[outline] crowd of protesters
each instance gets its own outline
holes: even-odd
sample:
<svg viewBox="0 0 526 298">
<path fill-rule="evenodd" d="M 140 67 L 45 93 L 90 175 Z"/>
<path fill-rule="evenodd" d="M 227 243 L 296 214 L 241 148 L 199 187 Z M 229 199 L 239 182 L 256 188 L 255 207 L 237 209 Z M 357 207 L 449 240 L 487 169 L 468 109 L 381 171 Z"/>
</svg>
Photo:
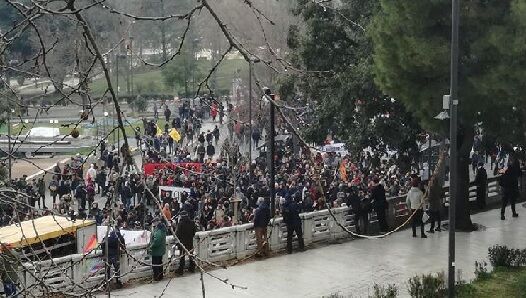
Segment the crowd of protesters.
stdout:
<svg viewBox="0 0 526 298">
<path fill-rule="evenodd" d="M 86 218 L 93 219 L 100 225 L 108 224 L 110 209 L 117 210 L 119 227 L 130 229 L 149 229 L 155 218 L 163 217 L 176 220 L 182 211 L 197 223 L 200 230 L 209 230 L 254 221 L 259 198 L 268 198 L 270 193 L 268 160 L 265 152 L 261 152 L 262 158 L 254 158 L 251 162 L 241 152 L 240 147 L 246 147 L 246 142 L 251 142 L 257 148 L 267 128 L 264 124 L 266 120 L 257 115 L 251 134 L 247 123 L 235 117 L 235 107 L 227 101 L 211 98 L 202 98 L 196 105 L 186 101 L 178 107 L 178 113 L 173 113 L 168 104 L 154 105 L 154 119 L 143 119 L 143 131 L 136 129 L 135 139 L 144 163 L 169 164 L 173 166 L 161 167 L 148 174 L 122 168 L 121 156 L 114 146 L 109 149 L 105 142 L 100 142 L 100 154 L 97 162 L 89 165 L 81 156 L 74 156 L 62 169 L 58 164 L 52 171 L 52 180 L 46 185 L 43 179 L 27 180 L 25 176 L 11 183 L 17 190 L 27 193 L 27 213 L 21 212 L 16 221 L 29 217 L 34 210 L 42 209 L 41 214 L 52 212 L 82 219 Z M 386 218 L 387 198 L 404 195 L 416 186 L 415 175 L 409 172 L 402 172 L 396 165 L 395 160 L 369 151 L 352 156 L 333 152 L 318 152 L 298 146 L 284 124 L 278 121 L 277 134 L 285 136 L 278 145 L 274 160 L 276 167 L 275 183 L 277 214 L 281 214 L 281 207 L 289 201 L 296 202 L 302 213 L 325 209 L 329 203 L 331 207 L 350 206 L 358 224 L 359 233 L 367 233 L 368 222 L 372 213 L 376 214 L 382 232 L 388 230 Z M 164 186 L 181 187 L 188 190 L 175 197 L 158 189 Z M 7 225 L 16 219 L 4 209 L 0 217 L 0 224 Z M 45 206 L 45 197 L 48 190 L 52 200 L 52 206 Z M 199 169 L 184 167 L 184 163 L 200 164 Z M 203 129 L 204 121 L 212 123 L 212 128 Z M 165 116 L 162 120 L 159 116 L 160 112 Z"/>
</svg>

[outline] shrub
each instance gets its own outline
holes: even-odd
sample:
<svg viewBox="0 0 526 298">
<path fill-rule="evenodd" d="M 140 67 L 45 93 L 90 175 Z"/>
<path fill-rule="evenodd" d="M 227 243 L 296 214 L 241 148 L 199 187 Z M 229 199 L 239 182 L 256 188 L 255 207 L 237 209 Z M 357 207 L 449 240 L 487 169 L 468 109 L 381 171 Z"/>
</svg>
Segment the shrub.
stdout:
<svg viewBox="0 0 526 298">
<path fill-rule="evenodd" d="M 445 296 L 446 290 L 446 286 L 444 274 L 443 272 L 433 275 L 431 274 L 419 276 L 415 276 L 409 279 L 408 284 L 409 293 L 411 297 L 416 298 L 441 298 Z"/>
<path fill-rule="evenodd" d="M 398 289 L 395 284 L 390 284 L 386 287 L 375 284 L 373 290 L 374 290 L 373 294 L 374 295 L 369 297 L 371 298 L 394 298 L 398 296 Z"/>
<path fill-rule="evenodd" d="M 475 261 L 475 273 L 474 271 L 477 280 L 484 280 L 490 277 L 490 273 L 488 272 L 486 260 L 481 262 Z"/>
<path fill-rule="evenodd" d="M 494 268 L 499 267 L 517 267 L 526 265 L 526 250 L 511 249 L 506 246 L 494 245 L 488 249 L 488 255 L 490 263 Z"/>
</svg>

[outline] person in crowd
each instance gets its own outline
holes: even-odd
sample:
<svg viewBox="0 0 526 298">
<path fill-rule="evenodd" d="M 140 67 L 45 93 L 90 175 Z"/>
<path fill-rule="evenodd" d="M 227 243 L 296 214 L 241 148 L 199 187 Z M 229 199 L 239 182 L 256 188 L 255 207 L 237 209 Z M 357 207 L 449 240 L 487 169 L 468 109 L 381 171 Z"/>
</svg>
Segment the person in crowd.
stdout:
<svg viewBox="0 0 526 298">
<path fill-rule="evenodd" d="M 120 192 L 121 200 L 124 205 L 124 206 L 126 209 L 130 209 L 131 204 L 131 200 L 133 196 L 131 188 L 129 184 L 129 181 L 125 181 L 122 186 Z"/>
<path fill-rule="evenodd" d="M 106 269 L 106 278 L 110 283 L 114 276 L 114 277 L 118 288 L 122 288 L 122 283 L 120 280 L 120 258 L 122 251 L 126 250 L 126 246 L 124 238 L 117 227 L 114 227 L 109 233 L 108 237 L 103 239 L 100 245 L 103 255 L 107 256 L 106 261 L 108 265 Z M 113 276 L 110 274 L 112 266 L 114 271 Z"/>
<path fill-rule="evenodd" d="M 255 209 L 254 224 L 255 233 L 256 237 L 257 249 L 256 257 L 260 258 L 261 257 L 268 256 L 268 250 L 267 231 L 267 227 L 270 221 L 270 210 L 267 203 L 263 197 L 259 197 L 257 202 L 258 206 L 256 210 Z"/>
<path fill-rule="evenodd" d="M 149 249 L 150 254 L 152 258 L 153 281 L 159 281 L 163 279 L 163 257 L 166 252 L 166 237 L 167 233 L 165 224 L 163 222 L 160 218 L 156 218 L 152 224 L 154 225 L 154 229 L 151 234 Z"/>
<path fill-rule="evenodd" d="M 78 206 L 77 204 L 79 211 L 80 209 L 85 210 L 86 208 L 86 204 L 87 194 L 86 189 L 83 182 L 79 182 L 75 188 L 74 193 L 75 199 L 77 200 Z"/>
<path fill-rule="evenodd" d="M 87 171 L 85 177 L 85 182 L 87 185 L 88 180 L 95 181 L 96 181 L 97 170 L 95 169 L 95 165 L 93 164 L 91 164 L 89 169 Z"/>
<path fill-rule="evenodd" d="M 258 147 L 259 142 L 261 138 L 261 132 L 259 128 L 260 127 L 254 126 L 253 128 L 252 135 L 251 137 L 253 141 L 256 148 Z"/>
<path fill-rule="evenodd" d="M 158 117 L 159 119 L 158 108 L 157 103 L 158 102 L 154 101 L 153 110 L 154 114 L 154 118 L 157 123 Z"/>
<path fill-rule="evenodd" d="M 214 145 L 210 142 L 211 143 L 208 143 L 206 150 L 207 151 L 207 155 L 210 161 L 212 160 L 215 154 L 215 149 Z"/>
<path fill-rule="evenodd" d="M 288 197 L 285 202 L 282 209 L 283 220 L 287 226 L 287 253 L 292 254 L 292 246 L 293 234 L 295 233 L 297 237 L 300 251 L 304 251 L 304 242 L 302 228 L 302 223 L 301 219 L 299 215 L 301 211 L 300 206 L 296 200 L 294 200 L 290 197 Z"/>
<path fill-rule="evenodd" d="M 45 200 L 46 189 L 44 179 L 43 177 L 40 177 L 37 181 L 36 189 L 37 193 L 37 198 L 39 209 L 42 206 L 43 209 L 47 209 L 46 205 Z M 41 203 L 42 201 L 42 205 Z"/>
<path fill-rule="evenodd" d="M 167 105 L 164 111 L 164 114 L 166 122 L 167 123 L 171 122 L 170 121 L 171 111 L 168 107 Z"/>
<path fill-rule="evenodd" d="M 185 265 L 185 257 L 188 256 L 189 260 L 189 264 L 188 271 L 193 273 L 195 269 L 195 263 L 193 257 L 193 240 L 197 229 L 194 221 L 191 220 L 187 211 L 184 210 L 179 213 L 180 219 L 176 228 L 176 235 L 180 242 L 179 246 L 180 256 L 179 267 L 177 271 L 178 274 L 182 275 L 184 271 Z"/>
<path fill-rule="evenodd" d="M 428 232 L 433 234 L 435 230 L 436 231 L 441 232 L 441 211 L 443 206 L 444 190 L 443 186 L 445 181 L 445 153 L 441 153 L 434 172 L 428 183 L 429 212 L 430 219 L 429 220 L 431 224 Z"/>
<path fill-rule="evenodd" d="M 476 186 L 476 197 L 477 207 L 481 210 L 485 209 L 486 205 L 487 190 L 488 180 L 487 172 L 484 166 L 484 163 L 480 162 L 476 171 L 475 181 L 474 182 Z"/>
<path fill-rule="evenodd" d="M 374 210 L 376 212 L 381 232 L 388 232 L 388 227 L 386 217 L 386 210 L 388 207 L 388 203 L 386 198 L 386 194 L 384 186 L 380 183 L 380 179 L 377 177 L 373 177 L 373 186 L 371 192 L 371 198 Z"/>
<path fill-rule="evenodd" d="M 198 162 L 202 163 L 204 162 L 205 152 L 206 154 L 205 146 L 203 144 L 199 144 L 196 148 L 196 150 L 198 157 Z"/>
<path fill-rule="evenodd" d="M 107 174 L 105 166 L 102 166 L 100 170 L 98 172 L 97 170 L 96 180 L 97 190 L 97 194 L 101 194 L 101 196 L 105 196 L 105 195 L 107 191 L 107 187 L 106 183 L 107 179 Z"/>
<path fill-rule="evenodd" d="M 18 276 L 20 260 L 18 253 L 11 247 L 3 243 L 0 243 L 0 276 L 3 286 L 4 290 L 4 294 L 7 298 L 12 297 L 17 297 L 17 285 L 19 281 L 19 277 Z"/>
<path fill-rule="evenodd" d="M 162 211 L 164 218 L 168 221 L 170 221 L 172 219 L 172 215 L 170 205 L 169 203 L 165 203 L 163 208 Z"/>
<path fill-rule="evenodd" d="M 216 124 L 215 127 L 212 133 L 214 137 L 215 145 L 217 146 L 218 142 L 219 144 L 220 132 L 219 128 Z"/>
<path fill-rule="evenodd" d="M 56 199 L 58 195 L 59 190 L 59 186 L 58 177 L 55 175 L 54 175 L 48 187 L 52 200 L 53 205 L 56 204 Z"/>
<path fill-rule="evenodd" d="M 417 179 L 413 179 L 411 182 L 411 188 L 408 193 L 406 199 L 406 203 L 408 207 L 411 211 L 412 217 L 413 215 L 412 222 L 412 227 L 413 237 L 417 237 L 416 229 L 418 225 L 420 225 L 421 233 L 421 238 L 427 238 L 424 228 L 423 216 L 424 194 L 419 187 L 421 182 Z"/>
</svg>

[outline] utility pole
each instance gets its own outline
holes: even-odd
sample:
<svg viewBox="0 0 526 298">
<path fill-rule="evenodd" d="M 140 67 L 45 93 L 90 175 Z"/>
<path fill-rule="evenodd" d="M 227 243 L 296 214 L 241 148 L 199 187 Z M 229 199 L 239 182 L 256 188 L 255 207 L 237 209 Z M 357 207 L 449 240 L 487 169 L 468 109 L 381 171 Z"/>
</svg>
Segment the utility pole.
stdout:
<svg viewBox="0 0 526 298">
<path fill-rule="evenodd" d="M 451 48 L 451 63 L 450 86 L 450 108 L 451 112 L 450 123 L 450 186 L 449 195 L 450 193 L 449 205 L 449 243 L 448 272 L 448 297 L 451 298 L 455 297 L 455 231 L 456 227 L 455 216 L 456 200 L 462 198 L 457 198 L 458 180 L 458 156 L 457 133 L 457 128 L 458 106 L 459 102 L 458 97 L 458 70 L 459 48 L 459 4 L 460 0 L 452 0 L 452 25 Z"/>
</svg>

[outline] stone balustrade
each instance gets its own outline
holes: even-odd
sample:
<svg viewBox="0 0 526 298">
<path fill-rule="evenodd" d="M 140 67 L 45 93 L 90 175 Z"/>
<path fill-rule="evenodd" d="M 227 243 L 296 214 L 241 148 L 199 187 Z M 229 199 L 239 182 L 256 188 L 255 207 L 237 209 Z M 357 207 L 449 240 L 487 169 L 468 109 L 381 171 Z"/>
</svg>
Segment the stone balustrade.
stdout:
<svg viewBox="0 0 526 298">
<path fill-rule="evenodd" d="M 21 281 L 27 290 L 36 295 L 45 291 L 56 291 L 76 293 L 84 293 L 86 289 L 92 289 L 98 286 L 103 287 L 104 275 L 104 268 L 103 255 L 99 250 L 86 255 L 77 254 L 45 261 L 24 264 L 20 273 Z M 249 223 L 210 231 L 198 232 L 194 239 L 194 250 L 199 258 L 212 262 L 218 262 L 244 258 L 256 252 L 256 242 L 253 224 Z M 332 208 L 334 218 L 328 210 L 323 210 L 301 214 L 305 245 L 316 243 L 329 243 L 339 240 L 348 240 L 353 238 L 338 225 L 336 221 L 345 226 L 348 230 L 355 231 L 355 223 L 354 216 L 348 207 Z M 137 245 L 127 247 L 128 253 L 120 256 L 120 264 L 121 278 L 123 282 L 144 277 L 151 276 L 151 258 L 148 254 L 147 245 Z M 282 218 L 271 219 L 268 230 L 268 236 L 270 249 L 275 252 L 284 251 L 286 246 L 287 230 Z M 392 228 L 402 224 L 406 221 L 410 213 L 405 204 L 405 196 L 389 198 L 389 208 L 387 214 L 388 225 Z M 173 236 L 167 236 L 167 253 L 163 260 L 167 264 L 171 257 L 175 257 L 168 267 L 164 266 L 166 271 L 174 271 L 178 266 L 178 252 L 176 242 Z M 499 187 L 496 179 L 489 179 L 488 184 L 488 206 L 499 201 Z M 369 216 L 369 230 L 375 232 L 378 228 L 376 216 L 373 211 Z M 475 200 L 475 189 L 470 187 L 470 202 Z M 446 187 L 446 204 L 449 199 Z"/>
</svg>

